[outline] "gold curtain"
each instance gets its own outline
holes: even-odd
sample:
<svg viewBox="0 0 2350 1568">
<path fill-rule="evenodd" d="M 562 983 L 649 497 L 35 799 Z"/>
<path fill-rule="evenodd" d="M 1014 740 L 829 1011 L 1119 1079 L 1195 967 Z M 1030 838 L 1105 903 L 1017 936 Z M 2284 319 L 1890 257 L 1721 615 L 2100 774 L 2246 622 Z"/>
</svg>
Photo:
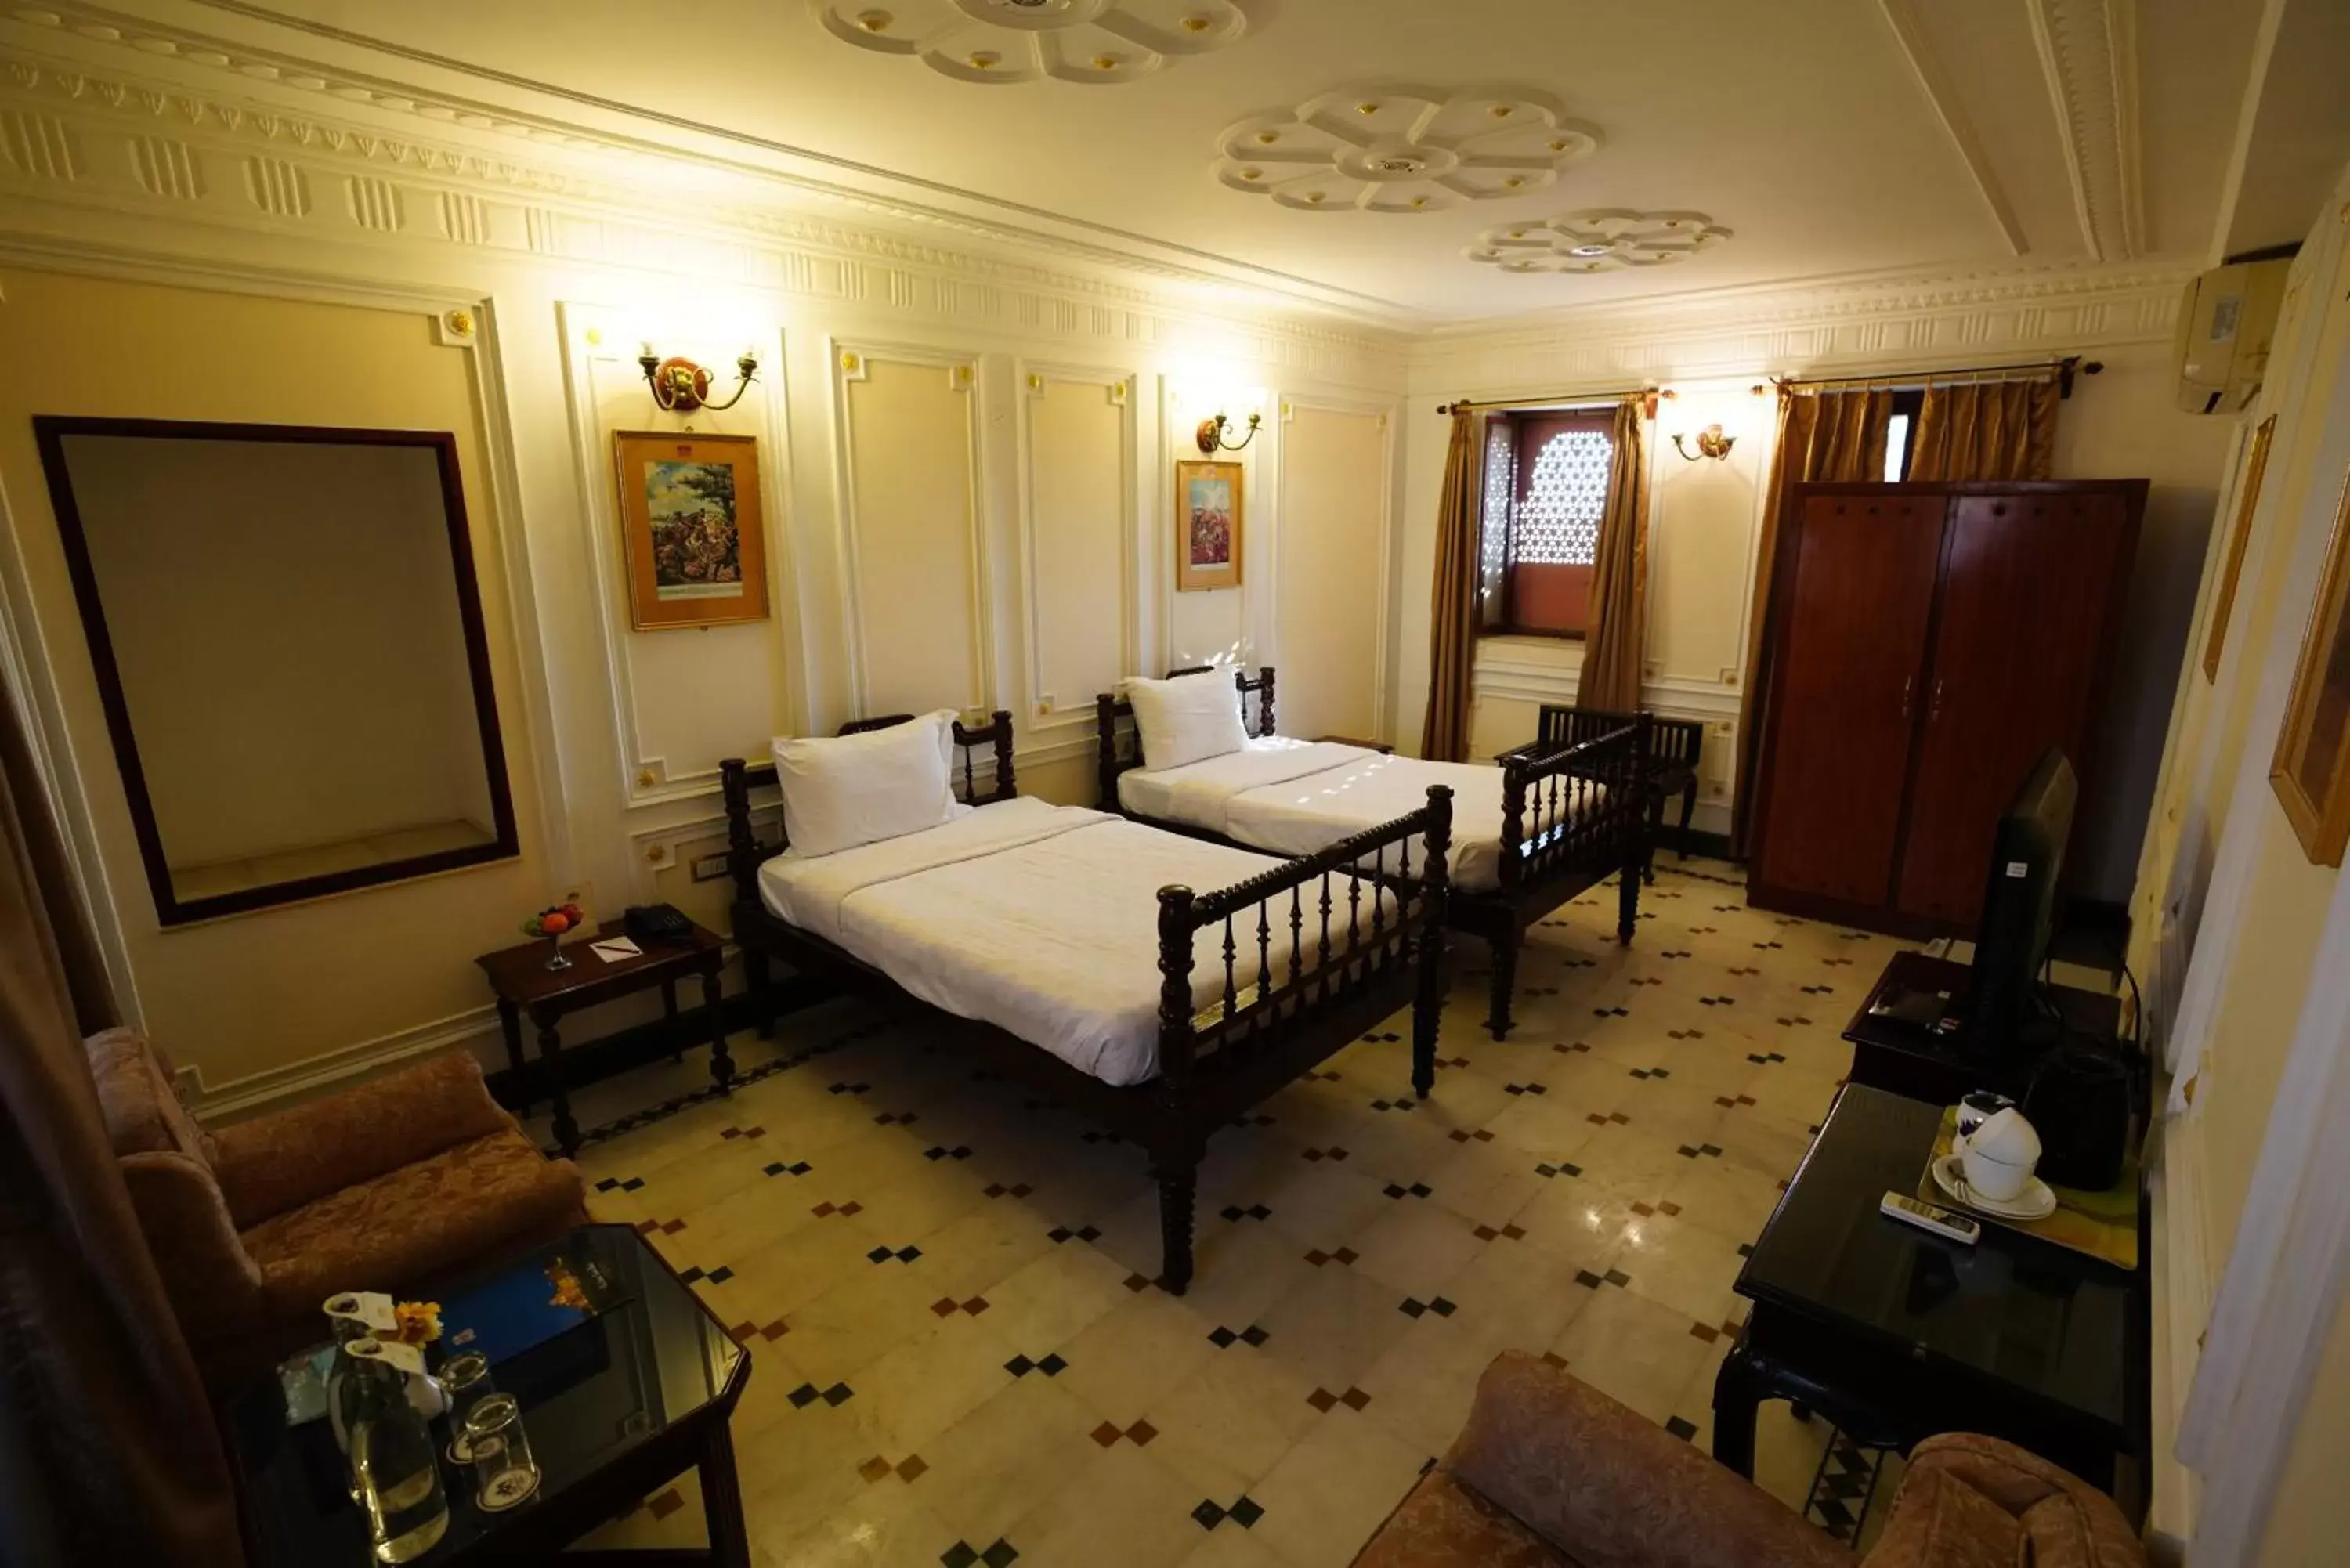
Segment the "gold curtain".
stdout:
<svg viewBox="0 0 2350 1568">
<path fill-rule="evenodd" d="M 1779 389 L 1778 437 L 1768 482 L 1749 620 L 1750 636 L 1738 727 L 1739 752 L 1732 819 L 1732 853 L 1746 853 L 1761 714 L 1769 686 L 1770 604 L 1778 535 L 1784 500 L 1791 486 L 1810 481 L 1870 481 L 1882 479 L 1892 400 L 1890 387 L 1858 387 L 1831 390 L 1783 383 Z"/>
<path fill-rule="evenodd" d="M 1909 480 L 1982 481 L 2044 480 L 2052 477 L 2060 391 L 2054 375 L 2043 378 L 1926 386 L 1911 442 Z"/>
<path fill-rule="evenodd" d="M 0 1563 L 140 1563 L 230 1568 L 243 1561 L 228 1470 L 203 1393 L 131 1206 L 83 1052 L 82 1035 L 112 1023 L 112 1002 L 33 754 L 7 691 L 0 691 Z"/>
<path fill-rule="evenodd" d="M 1440 499 L 1431 609 L 1430 683 L 1419 752 L 1427 759 L 1456 762 L 1467 759 L 1471 742 L 1473 671 L 1483 594 L 1481 567 L 1482 435 L 1484 421 L 1475 410 L 1456 410 Z"/>
<path fill-rule="evenodd" d="M 1644 647 L 1649 494 L 1642 426 L 1643 400 L 1636 396 L 1618 404 L 1611 431 L 1613 452 L 1606 507 L 1597 537 L 1582 666 L 1575 694 L 1576 706 L 1622 711 L 1639 709 Z"/>
</svg>

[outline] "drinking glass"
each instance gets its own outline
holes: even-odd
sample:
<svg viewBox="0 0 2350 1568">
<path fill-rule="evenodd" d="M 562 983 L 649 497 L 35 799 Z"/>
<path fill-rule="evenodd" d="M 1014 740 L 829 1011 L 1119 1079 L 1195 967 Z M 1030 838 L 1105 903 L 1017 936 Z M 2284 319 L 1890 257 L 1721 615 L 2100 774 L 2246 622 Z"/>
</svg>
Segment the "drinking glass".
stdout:
<svg viewBox="0 0 2350 1568">
<path fill-rule="evenodd" d="M 449 1404 L 449 1416 L 452 1436 L 447 1453 L 452 1464 L 463 1467 L 470 1462 L 470 1449 L 464 1423 L 472 1408 L 494 1390 L 489 1376 L 489 1363 L 480 1352 L 466 1351 L 449 1356 L 440 1368 L 439 1380 Z"/>
<path fill-rule="evenodd" d="M 509 1394 L 491 1393 L 473 1404 L 466 1416 L 463 1435 L 476 1480 L 478 1505 L 487 1511 L 498 1511 L 515 1506 L 536 1492 L 540 1479 L 521 1419 L 518 1402 Z"/>
</svg>

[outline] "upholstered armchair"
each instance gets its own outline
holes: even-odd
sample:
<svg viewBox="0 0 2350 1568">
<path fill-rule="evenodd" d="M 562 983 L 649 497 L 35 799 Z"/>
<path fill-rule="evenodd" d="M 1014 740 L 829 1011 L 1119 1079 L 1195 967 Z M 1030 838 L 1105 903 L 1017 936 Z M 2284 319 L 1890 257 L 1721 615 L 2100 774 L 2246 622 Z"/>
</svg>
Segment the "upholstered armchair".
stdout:
<svg viewBox="0 0 2350 1568">
<path fill-rule="evenodd" d="M 1766 1493 L 1617 1403 L 1539 1359 L 1514 1351 L 1500 1356 L 1484 1373 L 1466 1428 L 1356 1559 L 1356 1568 L 1861 1568 L 1864 1562 Z M 2146 1568 L 2138 1541 L 2111 1501 L 2058 1468 L 1998 1439 L 1956 1433 L 1929 1439 L 1915 1449 L 1887 1522 L 1864 1568 L 1974 1568 L 1981 1564 L 2064 1564 L 2068 1568 Z"/>
<path fill-rule="evenodd" d="M 335 1096 L 208 1132 L 180 1106 L 166 1062 L 136 1033 L 117 1028 L 88 1038 L 85 1047 L 122 1171 L 176 1314 L 208 1382 L 222 1387 L 326 1331 L 320 1303 L 337 1291 L 370 1288 L 414 1296 L 473 1264 L 557 1238 L 585 1220 L 583 1183 L 569 1161 L 548 1161 L 488 1094 L 477 1062 L 452 1053 Z"/>
</svg>

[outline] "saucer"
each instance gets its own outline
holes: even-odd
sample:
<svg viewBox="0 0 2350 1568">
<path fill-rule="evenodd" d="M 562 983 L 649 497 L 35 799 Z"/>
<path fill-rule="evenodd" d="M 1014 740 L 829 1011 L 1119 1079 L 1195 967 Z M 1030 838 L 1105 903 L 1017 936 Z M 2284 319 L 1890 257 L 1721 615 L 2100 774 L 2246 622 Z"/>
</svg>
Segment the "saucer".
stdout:
<svg viewBox="0 0 2350 1568">
<path fill-rule="evenodd" d="M 1997 1218 L 2029 1221 L 2044 1219 L 2054 1213 L 2058 1204 L 2054 1193 L 2046 1183 L 2034 1176 L 2018 1197 L 2005 1200 L 1993 1200 L 1974 1190 L 1965 1179 L 1960 1157 L 1953 1153 L 1936 1159 L 1930 1168 L 1936 1182 L 1945 1193 L 1966 1207 Z"/>
</svg>

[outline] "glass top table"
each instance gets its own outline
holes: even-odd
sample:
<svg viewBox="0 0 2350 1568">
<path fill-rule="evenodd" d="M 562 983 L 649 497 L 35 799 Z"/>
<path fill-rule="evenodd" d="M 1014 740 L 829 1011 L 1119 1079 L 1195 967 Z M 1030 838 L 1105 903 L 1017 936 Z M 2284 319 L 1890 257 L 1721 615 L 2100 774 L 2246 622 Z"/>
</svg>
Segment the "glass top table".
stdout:
<svg viewBox="0 0 2350 1568">
<path fill-rule="evenodd" d="M 444 1292 L 444 1339 L 436 1350 L 455 1353 L 460 1303 L 496 1300 L 482 1311 L 477 1347 L 491 1358 L 490 1384 L 519 1400 L 524 1428 L 543 1478 L 535 1496 L 494 1514 L 477 1506 L 472 1468 L 442 1463 L 451 1517 L 445 1536 L 418 1564 L 516 1563 L 547 1557 L 690 1469 L 700 1468 L 714 1563 L 748 1563 L 728 1422 L 748 1376 L 751 1360 L 690 1289 L 630 1227 L 595 1224 L 483 1274 L 473 1286 Z M 364 1515 L 349 1493 L 347 1464 L 324 1417 L 289 1426 L 285 1387 L 275 1371 L 231 1397 L 224 1413 L 238 1480 L 249 1554 L 256 1564 L 327 1568 L 372 1563 Z M 568 1326 L 536 1304 L 555 1264 L 588 1283 L 601 1310 Z M 445 1445 L 451 1434 L 447 1417 L 432 1422 L 435 1439 Z"/>
<path fill-rule="evenodd" d="M 1845 1088 L 1750 1254 L 1734 1289 L 1754 1304 L 1748 1324 L 1716 1383 L 1715 1452 L 1732 1468 L 1751 1474 L 1753 1407 L 1760 1397 L 1783 1397 L 1826 1411 L 1861 1439 L 1907 1445 L 1942 1430 L 1978 1430 L 2015 1441 L 2112 1491 L 2121 1465 L 2141 1454 L 2147 1371 L 2145 1277 L 1988 1222 L 1973 1248 L 1933 1236 L 1880 1215 L 1885 1192 L 1913 1193 L 1941 1123 L 1942 1106 L 1853 1083 Z"/>
</svg>

